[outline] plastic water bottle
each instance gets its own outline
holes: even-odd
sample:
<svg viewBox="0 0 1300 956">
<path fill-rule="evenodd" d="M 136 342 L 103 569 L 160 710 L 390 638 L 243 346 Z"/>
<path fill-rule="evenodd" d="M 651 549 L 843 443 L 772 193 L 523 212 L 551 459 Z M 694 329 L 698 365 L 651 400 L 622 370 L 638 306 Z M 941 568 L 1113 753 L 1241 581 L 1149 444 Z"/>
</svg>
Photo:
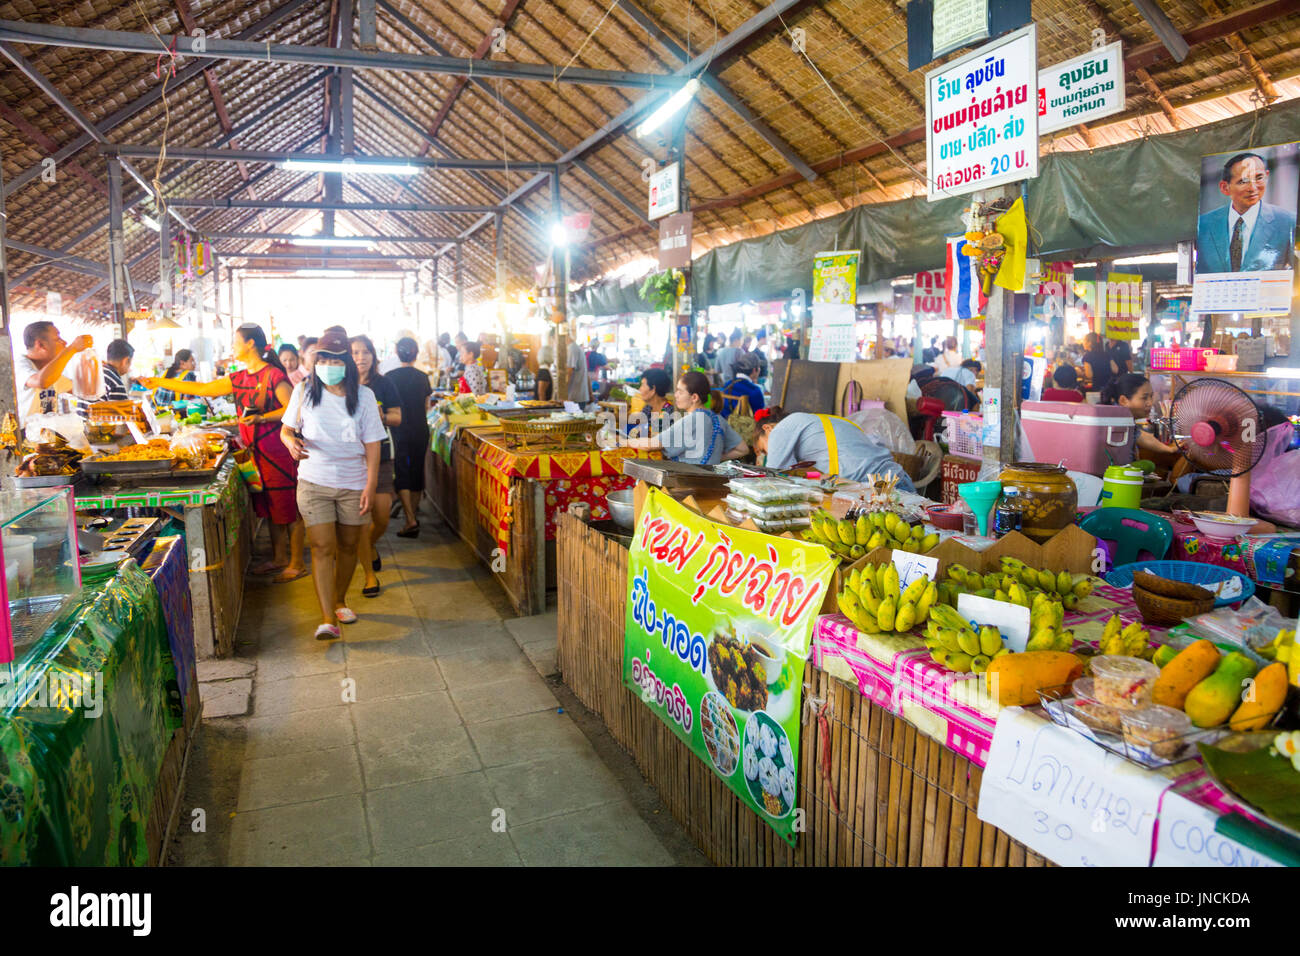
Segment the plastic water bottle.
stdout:
<svg viewBox="0 0 1300 956">
<path fill-rule="evenodd" d="M 994 509 L 993 536 L 999 538 L 1012 531 L 1020 531 L 1022 526 L 1022 510 L 1018 490 L 1013 488 L 1007 488 Z"/>
</svg>

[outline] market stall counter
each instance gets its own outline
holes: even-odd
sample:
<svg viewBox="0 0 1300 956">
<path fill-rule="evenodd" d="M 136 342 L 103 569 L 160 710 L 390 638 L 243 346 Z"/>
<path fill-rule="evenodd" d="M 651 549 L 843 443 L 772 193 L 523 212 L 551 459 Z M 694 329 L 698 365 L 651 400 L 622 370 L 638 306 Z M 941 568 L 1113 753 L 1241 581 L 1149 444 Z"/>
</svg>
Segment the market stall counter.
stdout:
<svg viewBox="0 0 1300 956">
<path fill-rule="evenodd" d="M 556 541 L 559 516 L 574 502 L 585 502 L 595 520 L 608 518 L 606 494 L 633 486 L 633 481 L 622 474 L 622 462 L 629 457 L 647 458 L 658 454 L 621 448 L 603 450 L 537 442 L 524 443 L 496 427 L 467 425 L 459 428 L 444 452 L 430 446 L 427 494 L 443 518 L 495 573 L 517 613 L 525 616 L 545 611 L 548 590 L 557 586 Z"/>
<path fill-rule="evenodd" d="M 198 659 L 229 657 L 234 653 L 234 637 L 242 605 L 245 571 L 251 555 L 254 520 L 247 488 L 234 460 L 228 458 L 209 481 L 182 485 L 159 480 L 120 486 L 109 484 L 79 487 L 75 503 L 79 512 L 115 509 L 152 509 L 171 516 L 184 525 L 193 616 L 193 637 Z"/>
</svg>

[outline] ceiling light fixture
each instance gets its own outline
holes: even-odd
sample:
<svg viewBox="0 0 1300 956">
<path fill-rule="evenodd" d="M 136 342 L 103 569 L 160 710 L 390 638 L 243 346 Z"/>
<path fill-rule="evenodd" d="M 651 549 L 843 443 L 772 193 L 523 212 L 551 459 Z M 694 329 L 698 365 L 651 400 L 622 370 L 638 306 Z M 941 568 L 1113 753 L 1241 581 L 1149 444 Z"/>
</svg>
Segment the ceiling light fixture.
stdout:
<svg viewBox="0 0 1300 956">
<path fill-rule="evenodd" d="M 368 249 L 373 248 L 374 242 L 368 239 L 344 237 L 316 236 L 297 236 L 290 240 L 291 244 L 300 246 L 362 248 Z"/>
<path fill-rule="evenodd" d="M 405 176 L 417 175 L 420 171 L 420 167 L 406 163 L 372 162 L 358 162 L 352 159 L 340 159 L 336 160 L 326 159 L 316 160 L 288 159 L 277 163 L 278 167 L 285 170 L 330 173 L 359 174 L 381 174 Z"/>
<path fill-rule="evenodd" d="M 141 216 L 141 223 L 154 232 L 160 232 L 161 230 L 159 222 L 153 217 L 143 214 Z"/>
<path fill-rule="evenodd" d="M 357 273 L 353 270 L 337 269 L 298 269 L 294 274 L 299 277 L 328 278 L 351 278 L 355 277 Z"/>
<path fill-rule="evenodd" d="M 636 128 L 636 137 L 643 137 L 655 131 L 664 121 L 684 107 L 694 96 L 700 85 L 698 78 L 692 78 L 675 92 L 645 120 Z"/>
</svg>

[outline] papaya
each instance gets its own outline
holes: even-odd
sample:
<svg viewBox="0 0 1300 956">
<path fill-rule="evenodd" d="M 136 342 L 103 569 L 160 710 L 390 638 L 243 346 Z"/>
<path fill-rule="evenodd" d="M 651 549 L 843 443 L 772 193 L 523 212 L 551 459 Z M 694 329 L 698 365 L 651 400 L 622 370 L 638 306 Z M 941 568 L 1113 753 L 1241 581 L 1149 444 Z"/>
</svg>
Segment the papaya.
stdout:
<svg viewBox="0 0 1300 956">
<path fill-rule="evenodd" d="M 1278 661 L 1263 668 L 1254 678 L 1253 693 L 1248 700 L 1243 701 L 1229 719 L 1229 726 L 1235 731 L 1254 731 L 1264 729 L 1285 702 L 1288 684 L 1286 666 Z"/>
<path fill-rule="evenodd" d="M 1000 706 L 1038 704 L 1037 692 L 1041 689 L 1069 683 L 1083 674 L 1083 663 L 1076 655 L 1065 652 L 1041 650 L 1005 654 L 994 658 L 985 673 L 986 685 L 989 694 L 997 699 Z"/>
<path fill-rule="evenodd" d="M 1181 710 L 1190 691 L 1200 682 L 1214 673 L 1220 662 L 1220 652 L 1211 641 L 1202 639 L 1196 641 L 1178 653 L 1162 670 L 1152 689 L 1152 702 Z"/>
<path fill-rule="evenodd" d="M 1184 710 L 1195 726 L 1202 728 L 1214 727 L 1224 723 L 1239 705 L 1243 682 L 1255 674 L 1255 664 L 1249 658 L 1237 652 L 1231 652 L 1223 658 L 1214 672 L 1195 685 L 1187 695 L 1184 704 Z"/>
<path fill-rule="evenodd" d="M 1180 653 L 1178 649 L 1170 645 L 1165 644 L 1161 644 L 1152 657 L 1152 662 L 1162 669 Z"/>
</svg>

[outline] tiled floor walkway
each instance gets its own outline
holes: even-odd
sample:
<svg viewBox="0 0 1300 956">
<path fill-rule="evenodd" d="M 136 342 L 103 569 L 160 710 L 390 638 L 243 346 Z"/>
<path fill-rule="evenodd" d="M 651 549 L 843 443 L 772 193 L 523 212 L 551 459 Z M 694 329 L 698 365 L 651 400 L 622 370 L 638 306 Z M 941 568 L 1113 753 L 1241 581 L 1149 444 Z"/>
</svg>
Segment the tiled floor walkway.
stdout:
<svg viewBox="0 0 1300 956">
<path fill-rule="evenodd" d="M 383 594 L 375 601 L 357 595 L 352 605 L 361 617 L 340 642 L 320 643 L 311 637 L 316 617 L 310 577 L 279 587 L 250 580 L 240 627 L 238 656 L 256 664 L 249 715 L 206 720 L 191 759 L 179 833 L 168 856 L 173 865 L 414 865 L 697 864 L 702 861 L 621 752 L 600 740 L 599 723 L 563 708 L 555 695 L 568 696 L 546 677 L 555 671 L 556 614 L 513 620 L 497 584 L 443 525 L 426 521 L 418 541 L 388 538 L 381 542 Z"/>
</svg>

